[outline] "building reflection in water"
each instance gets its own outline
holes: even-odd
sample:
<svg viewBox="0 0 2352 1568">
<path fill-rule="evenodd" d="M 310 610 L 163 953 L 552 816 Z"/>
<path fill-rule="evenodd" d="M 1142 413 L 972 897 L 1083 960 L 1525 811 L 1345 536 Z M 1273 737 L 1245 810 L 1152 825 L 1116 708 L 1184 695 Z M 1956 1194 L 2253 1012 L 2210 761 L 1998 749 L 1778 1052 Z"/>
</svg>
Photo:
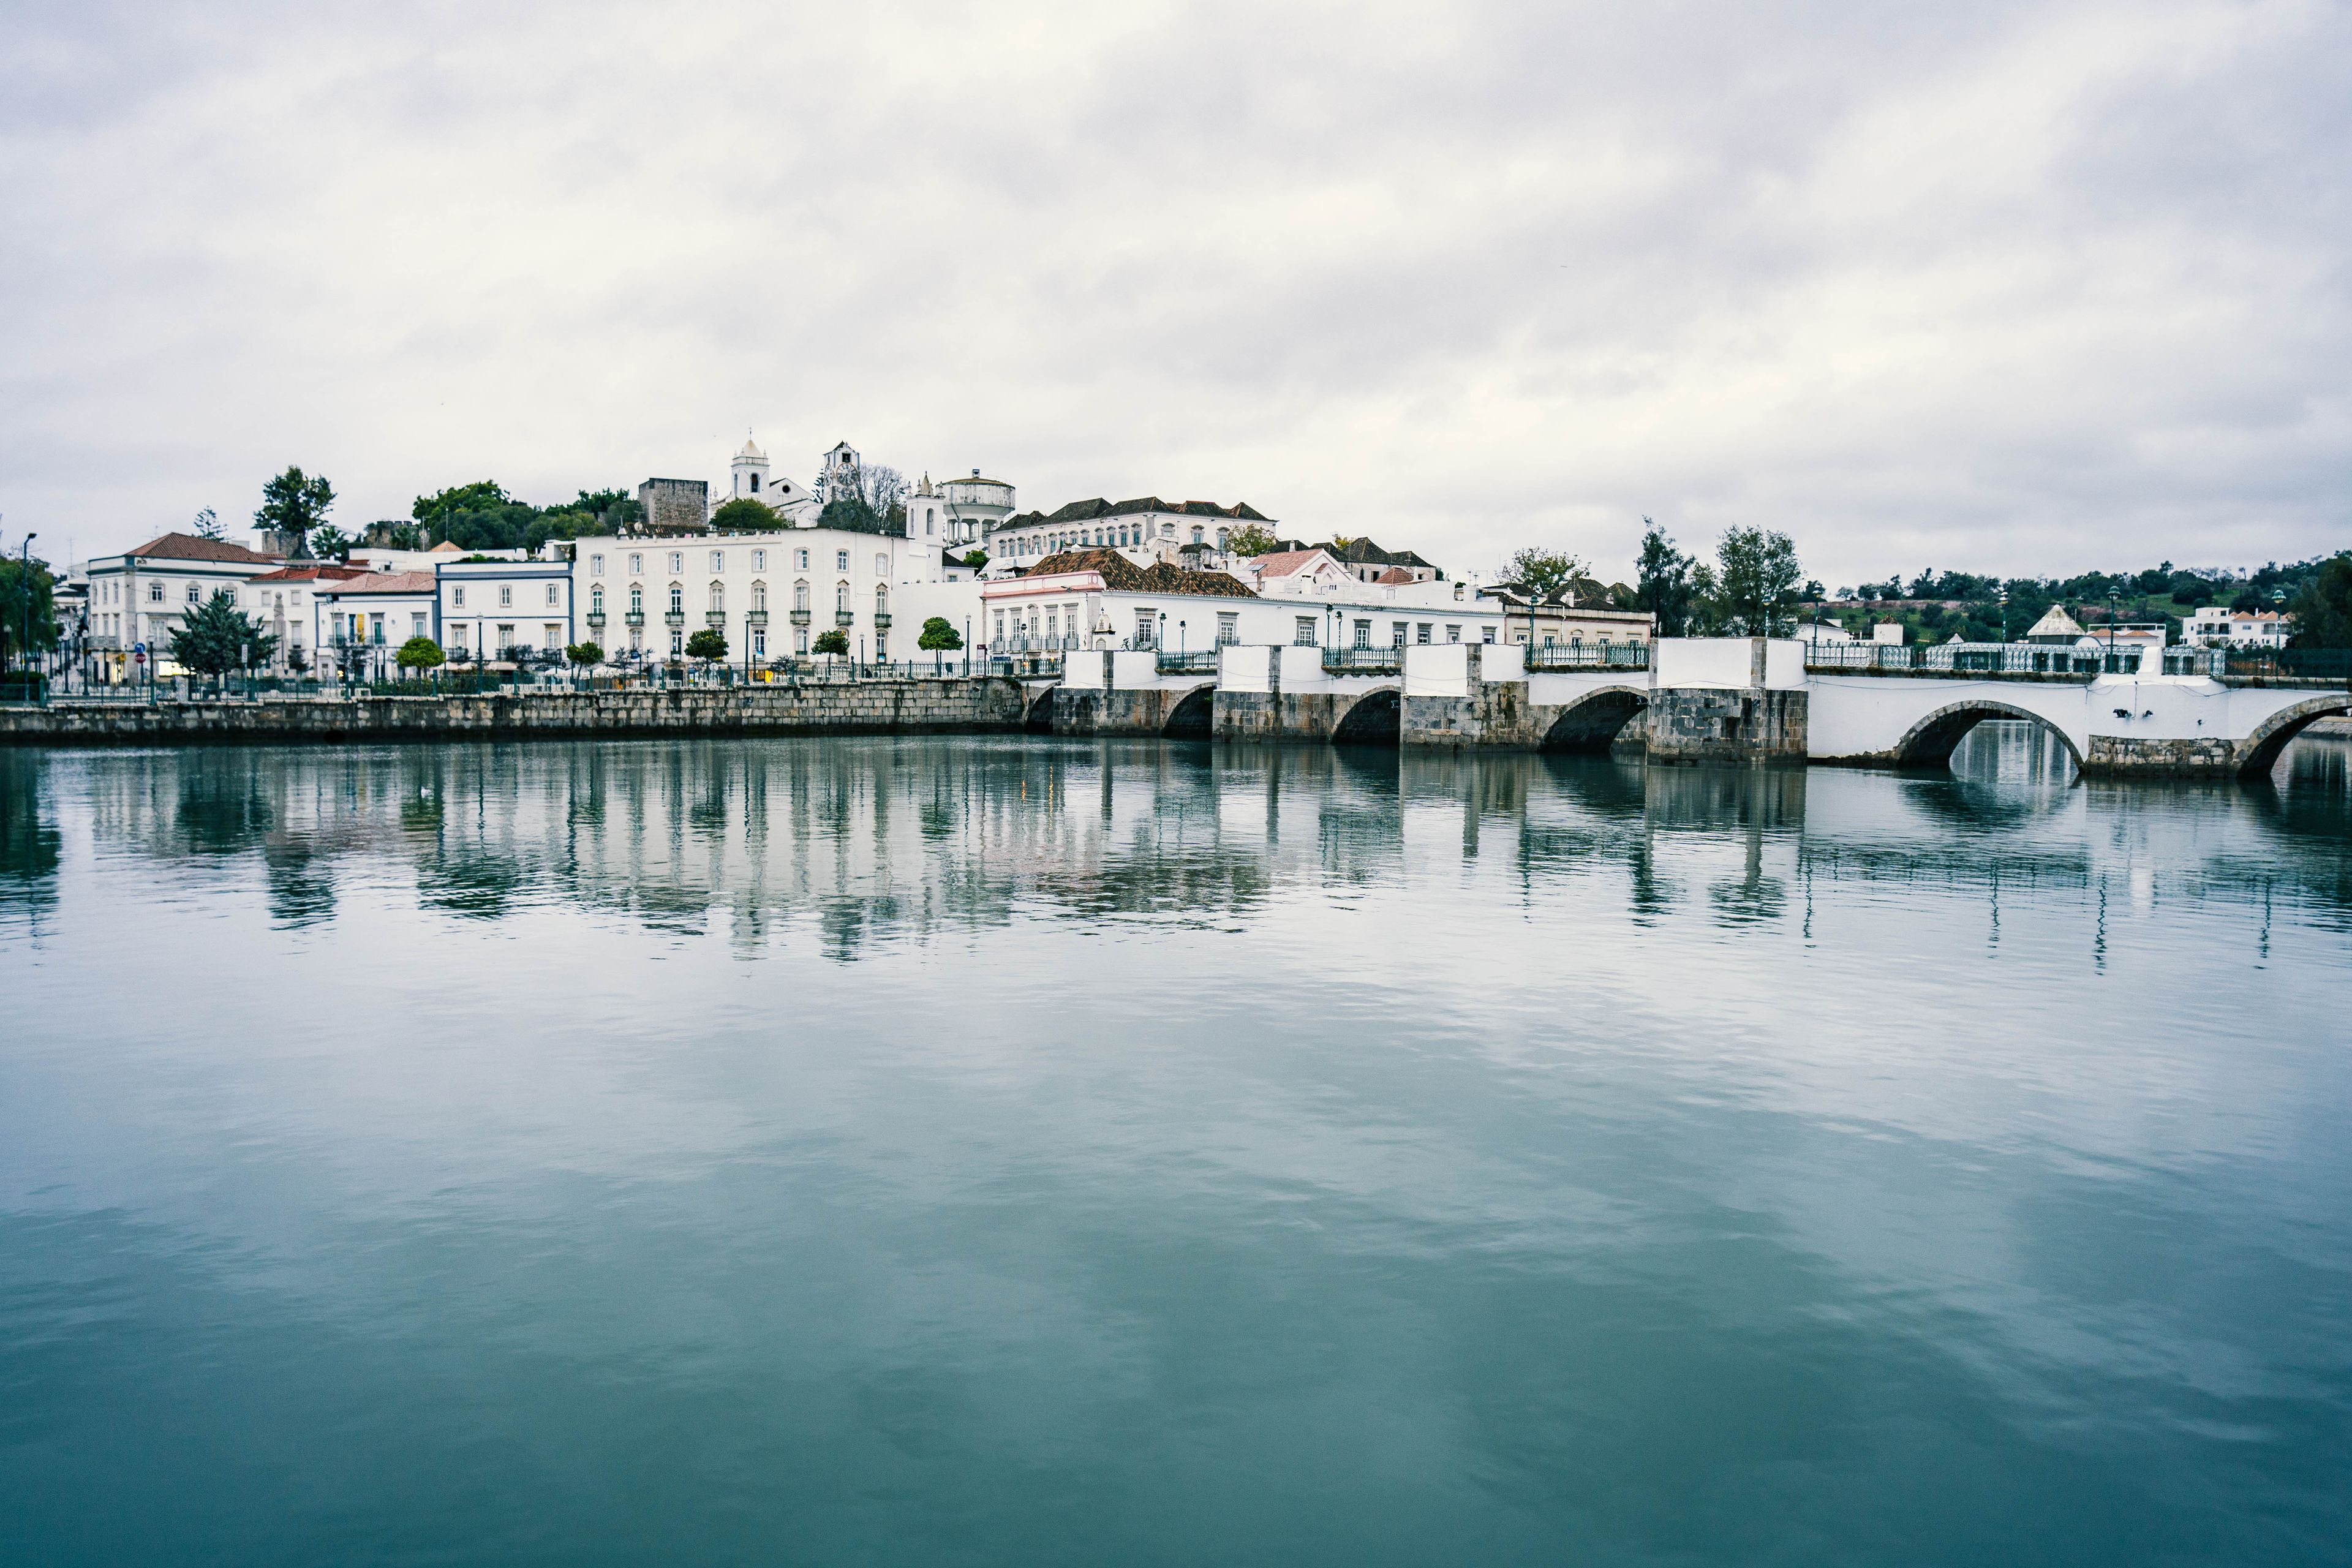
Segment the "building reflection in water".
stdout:
<svg viewBox="0 0 2352 1568">
<path fill-rule="evenodd" d="M 1981 889 L 1995 931 L 2001 889 L 2054 886 L 2150 900 L 2166 886 L 2199 898 L 2300 899 L 2336 912 L 2348 909 L 2347 742 L 2306 738 L 2267 786 L 2074 784 L 2063 752 L 2024 726 L 1986 724 L 1957 755 L 1953 775 L 1654 767 L 1601 758 L 999 739 L 936 739 L 0 754 L 0 895 L 12 920 L 31 920 L 55 900 L 64 829 L 78 825 L 100 869 L 197 889 L 257 860 L 272 921 L 293 929 L 331 921 L 354 885 L 407 877 L 422 907 L 462 920 L 494 921 L 552 901 L 682 934 L 722 929 L 745 954 L 805 930 L 835 959 L 948 930 L 1035 920 L 1220 921 L 1250 911 L 1281 888 L 1311 885 L 1338 899 L 1460 866 L 1507 869 L 1510 900 L 1614 903 L 1638 924 L 1689 905 L 1727 926 L 1803 920 L 1823 884 Z"/>
</svg>

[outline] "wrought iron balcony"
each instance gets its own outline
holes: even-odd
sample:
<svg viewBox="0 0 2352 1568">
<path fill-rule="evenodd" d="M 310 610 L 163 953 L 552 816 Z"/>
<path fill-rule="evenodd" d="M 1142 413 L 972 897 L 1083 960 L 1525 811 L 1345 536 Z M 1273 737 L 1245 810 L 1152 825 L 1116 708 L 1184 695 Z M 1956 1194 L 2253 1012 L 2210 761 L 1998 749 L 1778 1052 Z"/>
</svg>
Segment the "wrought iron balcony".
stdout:
<svg viewBox="0 0 2352 1568">
<path fill-rule="evenodd" d="M 641 627 L 645 625 L 646 616 L 642 610 L 631 610 L 624 614 L 624 621 L 629 627 Z"/>
<path fill-rule="evenodd" d="M 798 627 L 806 627 L 811 622 L 811 612 L 804 608 L 797 608 L 789 612 L 789 618 L 792 625 Z"/>
<path fill-rule="evenodd" d="M 728 617 L 725 612 L 719 610 L 712 610 L 706 613 L 706 625 L 712 629 L 725 630 Z"/>
<path fill-rule="evenodd" d="M 592 628 L 601 630 L 606 625 L 607 619 L 606 614 L 600 610 L 591 610 L 585 617 L 586 625 Z"/>
<path fill-rule="evenodd" d="M 892 626 L 892 615 L 886 611 L 877 611 L 873 614 L 872 624 L 875 629 L 878 631 L 887 630 Z"/>
<path fill-rule="evenodd" d="M 835 612 L 835 620 L 836 627 L 848 628 L 855 625 L 855 615 L 853 611 L 842 609 Z"/>
<path fill-rule="evenodd" d="M 682 627 L 686 619 L 686 615 L 681 609 L 666 613 L 663 618 L 667 626 L 674 629 Z"/>
<path fill-rule="evenodd" d="M 749 627 L 765 627 L 768 623 L 768 612 L 761 610 L 753 610 L 746 613 L 745 620 Z"/>
</svg>

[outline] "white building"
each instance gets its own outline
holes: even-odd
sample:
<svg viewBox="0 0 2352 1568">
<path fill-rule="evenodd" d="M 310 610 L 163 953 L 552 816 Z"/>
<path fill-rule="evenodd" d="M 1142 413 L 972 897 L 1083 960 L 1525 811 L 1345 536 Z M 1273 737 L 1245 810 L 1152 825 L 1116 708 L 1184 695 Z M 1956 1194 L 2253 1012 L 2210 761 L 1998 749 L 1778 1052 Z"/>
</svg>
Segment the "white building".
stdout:
<svg viewBox="0 0 2352 1568">
<path fill-rule="evenodd" d="M 448 656 L 488 662 L 512 659 L 518 651 L 537 655 L 561 655 L 568 645 L 580 639 L 573 630 L 573 563 L 559 559 L 541 561 L 447 561 L 436 567 L 435 637 Z"/>
<path fill-rule="evenodd" d="M 306 562 L 286 565 L 249 579 L 240 593 L 240 605 L 259 622 L 274 640 L 269 669 L 281 674 L 314 668 L 321 638 L 314 597 L 320 589 L 365 575 L 363 569 L 331 563 Z"/>
<path fill-rule="evenodd" d="M 780 519 L 796 527 L 813 524 L 824 502 L 788 478 L 779 479 L 772 474 L 767 455 L 749 436 L 744 445 L 735 455 L 730 465 L 730 490 L 725 500 L 748 499 L 759 500 L 779 514 Z"/>
<path fill-rule="evenodd" d="M 1503 616 L 1460 584 L 1432 582 L 1385 586 L 1360 583 L 1329 559 L 1274 573 L 1267 594 L 1255 592 L 1233 573 L 1187 571 L 1162 562 L 1141 567 L 1116 548 L 1049 556 L 1024 576 L 991 580 L 982 590 L 989 652 L 1017 652 L 1034 648 L 1171 648 L 1185 651 L 1231 644 L 1370 648 L 1413 644 L 1494 643 L 1502 636 Z"/>
<path fill-rule="evenodd" d="M 899 633 L 898 596 L 902 586 L 943 589 L 976 604 L 977 582 L 948 583 L 939 550 L 896 535 L 808 527 L 754 534 L 718 533 L 663 541 L 606 535 L 578 540 L 569 569 L 587 634 L 612 654 L 656 658 L 683 658 L 686 640 L 696 629 L 718 629 L 728 638 L 729 658 L 760 660 L 810 653 L 815 637 L 830 629 L 845 633 L 853 653 L 868 659 L 912 657 L 916 622 Z"/>
<path fill-rule="evenodd" d="M 437 583 L 436 572 L 373 571 L 318 580 L 310 595 L 313 620 L 310 642 L 320 654 L 322 673 L 343 658 L 354 656 L 354 671 L 383 679 L 395 670 L 394 657 L 403 644 L 415 637 L 437 637 L 436 626 Z"/>
<path fill-rule="evenodd" d="M 93 558 L 89 563 L 89 647 L 106 678 L 122 679 L 134 669 L 133 649 L 143 644 L 151 669 L 167 659 L 171 639 L 188 612 L 218 593 L 228 593 L 249 613 L 257 605 L 241 591 L 249 579 L 281 565 L 283 558 L 225 542 L 172 531 L 118 555 Z"/>
<path fill-rule="evenodd" d="M 1052 554 L 1111 548 L 1127 553 L 1132 564 L 1146 568 L 1155 562 L 1176 564 L 1186 547 L 1195 547 L 1195 554 L 1223 555 L 1228 536 L 1246 525 L 1269 525 L 1273 521 L 1244 503 L 1225 506 L 1202 501 L 1167 502 L 1155 496 L 1114 502 L 1099 498 L 1068 503 L 1049 514 L 1035 512 L 1008 517 L 990 530 L 984 542 L 992 577 L 1029 570 Z"/>
<path fill-rule="evenodd" d="M 974 468 L 966 478 L 949 479 L 935 486 L 928 472 L 906 501 L 909 538 L 964 552 L 983 546 L 989 533 L 1013 512 L 1017 499 L 1012 484 L 985 477 Z"/>
<path fill-rule="evenodd" d="M 2293 617 L 2274 611 L 2235 611 L 2222 606 L 2209 605 L 2199 608 L 2183 626 L 2184 642 L 2198 647 L 2235 647 L 2263 649 L 2283 649 L 2293 634 Z"/>
</svg>

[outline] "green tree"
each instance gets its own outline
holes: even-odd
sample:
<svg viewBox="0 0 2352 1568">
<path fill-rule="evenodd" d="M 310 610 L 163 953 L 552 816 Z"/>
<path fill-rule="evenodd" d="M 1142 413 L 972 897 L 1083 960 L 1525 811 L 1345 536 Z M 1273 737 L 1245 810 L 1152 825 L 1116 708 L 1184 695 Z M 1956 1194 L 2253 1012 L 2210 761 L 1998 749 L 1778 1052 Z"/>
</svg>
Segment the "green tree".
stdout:
<svg viewBox="0 0 2352 1568">
<path fill-rule="evenodd" d="M 1672 637 L 1688 635 L 1696 595 L 1692 579 L 1694 561 L 1676 548 L 1669 536 L 1648 517 L 1644 517 L 1645 531 L 1637 561 L 1637 581 L 1633 593 L 1633 607 L 1656 616 L 1656 636 Z"/>
<path fill-rule="evenodd" d="M 728 652 L 728 644 L 724 634 L 714 628 L 706 627 L 696 631 L 687 639 L 685 650 L 688 657 L 700 660 L 707 665 L 726 658 Z"/>
<path fill-rule="evenodd" d="M 412 507 L 412 517 L 422 524 L 434 525 L 457 513 L 484 511 L 511 504 L 513 500 L 496 481 L 483 480 L 469 484 L 447 488 L 433 495 L 416 497 Z"/>
<path fill-rule="evenodd" d="M 1590 565 L 1572 554 L 1528 545 L 1516 552 L 1504 569 L 1508 580 L 1520 585 L 1532 597 L 1539 598 L 1580 578 L 1589 576 Z"/>
<path fill-rule="evenodd" d="M 818 654 L 846 655 L 849 651 L 847 633 L 837 628 L 824 631 L 816 637 L 813 646 L 813 651 Z"/>
<path fill-rule="evenodd" d="M 1271 531 L 1254 521 L 1228 533 L 1226 547 L 1229 553 L 1245 558 L 1269 553 L 1276 550 L 1280 542 Z"/>
<path fill-rule="evenodd" d="M 2290 604 L 2295 629 L 2289 646 L 2294 648 L 2352 648 L 2352 551 L 2329 558 Z"/>
<path fill-rule="evenodd" d="M 331 525 L 319 527 L 310 536 L 310 542 L 313 553 L 321 560 L 341 560 L 357 542 Z"/>
<path fill-rule="evenodd" d="M 184 616 L 183 625 L 173 635 L 169 657 L 187 669 L 215 676 L 240 668 L 267 664 L 277 640 L 263 630 L 260 623 L 236 609 L 233 595 L 223 589 Z"/>
<path fill-rule="evenodd" d="M 1791 634 L 1803 575 L 1792 542 L 1786 535 L 1753 528 L 1734 528 L 1727 531 L 1719 544 L 1716 587 L 1722 626 L 1732 636 L 1779 637 Z"/>
<path fill-rule="evenodd" d="M 960 633 L 946 617 L 934 616 L 926 620 L 919 635 L 918 646 L 919 649 L 929 651 L 957 651 L 964 646 Z"/>
<path fill-rule="evenodd" d="M 430 637 L 420 635 L 410 638 L 402 645 L 395 657 L 398 667 L 404 669 L 428 669 L 439 667 L 445 662 L 446 655 L 438 644 Z"/>
<path fill-rule="evenodd" d="M 205 540 L 217 542 L 225 539 L 225 531 L 215 510 L 209 508 L 204 508 L 195 514 L 191 525 L 196 536 Z"/>
<path fill-rule="evenodd" d="M 336 498 L 331 483 L 322 476 L 306 476 L 299 467 L 291 467 L 265 483 L 262 506 L 254 513 L 257 526 L 296 536 L 298 550 L 311 530 L 321 526 Z"/>
<path fill-rule="evenodd" d="M 594 666 L 604 660 L 604 651 L 598 643 L 588 641 L 567 646 L 566 657 L 573 665 L 583 668 Z"/>
<path fill-rule="evenodd" d="M 31 651 L 37 653 L 54 648 L 58 641 L 54 602 L 54 582 L 48 564 L 41 559 L 12 555 L 0 559 L 0 668 L 22 661 L 26 655 L 26 638 L 29 630 Z"/>
<path fill-rule="evenodd" d="M 772 531 L 779 527 L 779 515 L 762 502 L 749 497 L 738 497 L 720 505 L 711 516 L 711 527 L 719 531 Z"/>
</svg>

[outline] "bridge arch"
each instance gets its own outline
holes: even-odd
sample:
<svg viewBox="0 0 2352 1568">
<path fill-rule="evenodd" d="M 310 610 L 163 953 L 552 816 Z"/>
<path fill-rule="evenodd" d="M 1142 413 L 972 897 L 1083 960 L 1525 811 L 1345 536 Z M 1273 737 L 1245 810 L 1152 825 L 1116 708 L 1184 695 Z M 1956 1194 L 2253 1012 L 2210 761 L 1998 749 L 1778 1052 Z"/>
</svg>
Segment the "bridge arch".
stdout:
<svg viewBox="0 0 2352 1568">
<path fill-rule="evenodd" d="M 1161 727 L 1160 734 L 1165 739 L 1206 741 L 1212 737 L 1214 684 L 1207 684 L 1193 689 L 1173 705 Z"/>
<path fill-rule="evenodd" d="M 1963 738 L 1979 723 L 1988 720 L 2012 719 L 2031 722 L 2056 738 L 2065 748 L 2079 774 L 2084 756 L 2073 738 L 2044 716 L 2020 706 L 1990 699 L 1976 698 L 1935 709 L 1911 727 L 1894 748 L 1894 765 L 1903 769 L 1948 767 L 1950 757 Z"/>
<path fill-rule="evenodd" d="M 1612 686 L 1595 689 L 1565 708 L 1556 718 L 1541 741 L 1541 749 L 1549 752 L 1606 752 L 1629 722 L 1647 708 L 1649 692 L 1643 687 Z"/>
<path fill-rule="evenodd" d="M 1024 715 L 1024 732 L 1034 734 L 1051 733 L 1055 696 L 1059 688 L 1047 688 L 1029 702 Z"/>
<path fill-rule="evenodd" d="M 1339 718 L 1331 733 L 1332 745 L 1364 745 L 1398 746 L 1401 742 L 1401 689 L 1386 686 L 1366 692 Z"/>
<path fill-rule="evenodd" d="M 2286 707 L 2255 728 L 2238 749 L 2238 764 L 2242 777 L 2265 777 L 2276 764 L 2284 749 L 2307 727 L 2319 719 L 2352 711 L 2352 693 L 2338 692 L 2318 696 Z"/>
</svg>

